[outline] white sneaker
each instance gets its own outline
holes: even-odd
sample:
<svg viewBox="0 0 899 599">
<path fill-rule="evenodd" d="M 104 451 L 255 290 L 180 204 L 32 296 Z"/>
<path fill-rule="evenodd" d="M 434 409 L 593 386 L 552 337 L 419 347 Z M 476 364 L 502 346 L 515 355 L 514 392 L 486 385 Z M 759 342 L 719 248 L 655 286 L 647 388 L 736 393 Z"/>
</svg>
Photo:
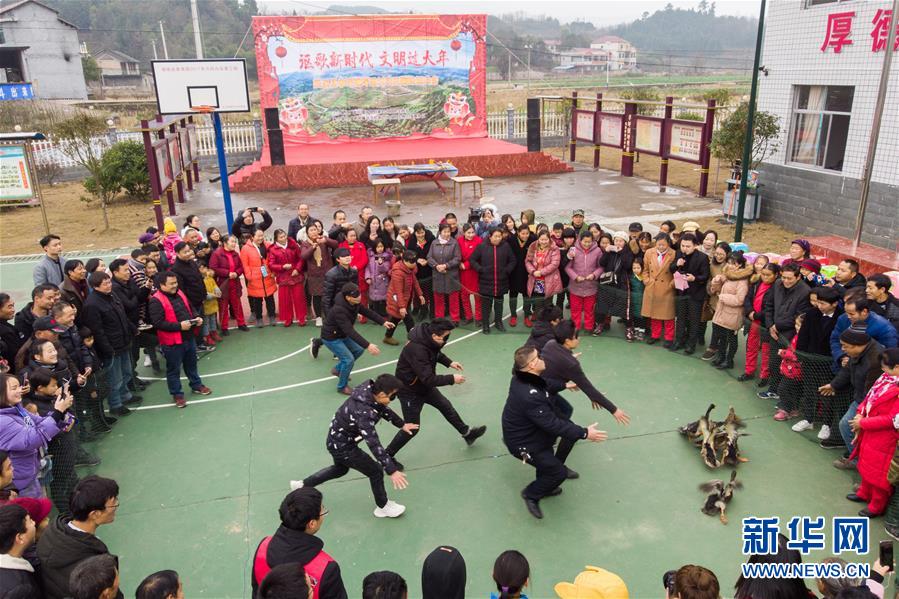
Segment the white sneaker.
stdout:
<svg viewBox="0 0 899 599">
<path fill-rule="evenodd" d="M 823 440 L 830 438 L 831 432 L 831 428 L 827 425 L 822 425 L 820 430 L 817 436 L 818 439 Z"/>
<path fill-rule="evenodd" d="M 320 327 L 322 326 L 322 318 L 320 317 L 316 317 L 315 322 L 315 326 Z"/>
<path fill-rule="evenodd" d="M 376 518 L 396 518 L 403 514 L 406 507 L 391 500 L 388 500 L 386 504 L 383 508 L 376 508 L 373 513 Z"/>
<path fill-rule="evenodd" d="M 794 432 L 801 432 L 815 428 L 814 425 L 810 422 L 804 419 L 798 422 L 791 427 Z"/>
<path fill-rule="evenodd" d="M 291 480 L 290 483 L 290 490 L 293 491 L 304 487 L 304 481 L 302 480 Z"/>
<path fill-rule="evenodd" d="M 150 367 L 152 364 L 152 362 L 149 356 L 145 356 L 143 364 L 144 367 Z"/>
</svg>

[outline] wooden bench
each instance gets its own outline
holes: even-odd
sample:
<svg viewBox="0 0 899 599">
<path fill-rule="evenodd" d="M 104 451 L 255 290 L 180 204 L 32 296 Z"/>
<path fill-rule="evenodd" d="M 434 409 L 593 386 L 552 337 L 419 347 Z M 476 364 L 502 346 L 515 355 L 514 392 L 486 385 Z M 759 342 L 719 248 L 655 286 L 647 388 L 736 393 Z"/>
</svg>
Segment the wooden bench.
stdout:
<svg viewBox="0 0 899 599">
<path fill-rule="evenodd" d="M 451 177 L 453 184 L 453 204 L 456 204 L 457 196 L 460 206 L 463 199 L 464 193 L 464 186 L 469 184 L 472 186 L 472 190 L 475 200 L 483 196 L 483 191 L 482 187 L 483 179 L 478 176 L 458 176 L 456 177 Z"/>
<path fill-rule="evenodd" d="M 386 195 L 389 191 L 390 187 L 393 186 L 395 191 L 395 197 L 397 202 L 400 202 L 400 188 L 401 182 L 399 178 L 386 178 L 382 179 L 376 179 L 371 182 L 373 193 L 373 203 L 378 204 L 378 194 L 380 192 Z"/>
</svg>

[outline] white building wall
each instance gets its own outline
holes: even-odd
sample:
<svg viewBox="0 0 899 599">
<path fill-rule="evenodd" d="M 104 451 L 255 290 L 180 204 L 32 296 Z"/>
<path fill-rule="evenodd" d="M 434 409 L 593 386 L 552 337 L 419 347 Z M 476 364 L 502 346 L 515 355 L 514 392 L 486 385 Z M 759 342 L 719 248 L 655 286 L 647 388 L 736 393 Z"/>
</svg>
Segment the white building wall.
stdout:
<svg viewBox="0 0 899 599">
<path fill-rule="evenodd" d="M 816 171 L 836 177 L 862 178 L 881 70 L 885 51 L 872 52 L 872 21 L 879 9 L 889 10 L 891 2 L 868 0 L 845 1 L 805 8 L 805 0 L 777 0 L 768 4 L 762 63 L 768 70 L 768 76 L 760 76 L 758 109 L 780 115 L 782 132 L 780 150 L 767 162 Z M 794 85 L 847 85 L 855 88 L 844 163 L 841 172 L 787 163 Z M 893 57 L 890 81 L 872 179 L 877 182 L 899 186 L 899 51 Z M 854 43 L 844 46 L 838 54 L 829 46 L 824 53 L 821 48 L 826 38 L 828 13 L 855 12 L 850 39 Z"/>
</svg>

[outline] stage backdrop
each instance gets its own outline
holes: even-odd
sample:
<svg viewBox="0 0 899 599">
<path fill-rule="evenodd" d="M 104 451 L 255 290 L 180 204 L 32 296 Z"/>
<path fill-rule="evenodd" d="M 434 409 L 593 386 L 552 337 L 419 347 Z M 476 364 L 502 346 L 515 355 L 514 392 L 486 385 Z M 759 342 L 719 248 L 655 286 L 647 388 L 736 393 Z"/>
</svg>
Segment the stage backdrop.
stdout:
<svg viewBox="0 0 899 599">
<path fill-rule="evenodd" d="M 253 26 L 262 109 L 278 107 L 285 143 L 334 143 L 372 139 L 438 137 L 486 137 L 486 15 L 375 15 L 371 16 L 253 17 Z"/>
</svg>

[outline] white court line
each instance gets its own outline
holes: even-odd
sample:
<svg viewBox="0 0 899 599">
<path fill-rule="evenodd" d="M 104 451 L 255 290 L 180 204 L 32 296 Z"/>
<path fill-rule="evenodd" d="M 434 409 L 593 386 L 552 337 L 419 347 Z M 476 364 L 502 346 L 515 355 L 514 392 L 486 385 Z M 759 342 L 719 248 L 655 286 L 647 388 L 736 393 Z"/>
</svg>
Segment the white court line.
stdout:
<svg viewBox="0 0 899 599">
<path fill-rule="evenodd" d="M 336 379 L 338 377 L 332 376 L 321 378 L 277 387 L 218 397 L 195 400 L 189 400 L 189 405 L 208 403 L 257 395 L 282 391 Z M 396 363 L 399 360 L 392 360 L 383 363 L 370 366 L 359 369 L 354 369 L 352 373 L 359 373 L 377 369 Z M 166 408 L 176 408 L 174 403 L 163 404 L 130 408 L 134 411 L 139 411 Z M 445 345 L 451 345 L 481 333 L 481 331 L 474 331 L 451 341 Z M 504 320 L 509 317 L 507 315 Z"/>
<path fill-rule="evenodd" d="M 270 365 L 279 362 L 297 355 L 309 349 L 310 344 L 307 345 L 295 351 L 281 357 L 262 363 L 228 371 L 205 374 L 201 374 L 201 378 L 209 378 L 221 376 L 243 372 Z M 142 381 L 166 381 L 166 377 L 140 377 Z M 182 376 L 179 380 L 188 380 L 186 376 Z"/>
</svg>

